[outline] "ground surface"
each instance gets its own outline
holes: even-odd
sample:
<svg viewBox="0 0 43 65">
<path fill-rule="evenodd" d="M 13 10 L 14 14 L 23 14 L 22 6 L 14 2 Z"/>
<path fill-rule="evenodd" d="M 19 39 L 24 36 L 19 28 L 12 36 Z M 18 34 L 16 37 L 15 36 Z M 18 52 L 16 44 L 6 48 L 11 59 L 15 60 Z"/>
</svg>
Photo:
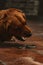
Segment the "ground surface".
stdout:
<svg viewBox="0 0 43 65">
<path fill-rule="evenodd" d="M 37 46 L 35 49 L 0 48 L 0 65 L 4 64 L 4 65 L 43 65 L 43 23 L 34 23 L 32 21 L 29 23 L 30 28 L 32 29 L 32 34 L 34 34 L 24 42 L 21 42 L 21 41 L 17 41 L 24 44 L 25 43 L 26 44 L 32 45 L 33 44 Z M 24 61 L 26 57 L 28 61 L 27 63 L 29 63 L 29 64 L 27 64 L 25 63 L 25 64 L 22 64 L 22 63 L 20 64 L 20 63 L 18 63 L 19 61 L 18 61 L 18 57 L 20 61 L 20 57 L 24 57 Z M 31 61 L 31 59 L 34 59 L 34 62 L 33 61 Z M 37 63 L 35 64 L 36 61 Z M 33 64 L 31 64 L 33 62 Z M 29 59 L 30 58 L 30 60 Z M 15 64 L 15 63 L 17 63 Z M 22 61 L 22 60 L 21 60 Z M 30 61 L 31 61 L 31 62 Z"/>
</svg>

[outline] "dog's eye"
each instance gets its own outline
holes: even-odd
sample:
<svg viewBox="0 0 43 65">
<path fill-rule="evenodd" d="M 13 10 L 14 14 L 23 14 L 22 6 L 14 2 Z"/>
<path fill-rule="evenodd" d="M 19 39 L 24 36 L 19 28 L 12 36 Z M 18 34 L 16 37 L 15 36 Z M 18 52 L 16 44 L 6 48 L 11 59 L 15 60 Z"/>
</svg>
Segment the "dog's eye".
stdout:
<svg viewBox="0 0 43 65">
<path fill-rule="evenodd" d="M 18 31 L 22 31 L 22 29 L 18 27 L 15 27 L 15 30 Z"/>
</svg>

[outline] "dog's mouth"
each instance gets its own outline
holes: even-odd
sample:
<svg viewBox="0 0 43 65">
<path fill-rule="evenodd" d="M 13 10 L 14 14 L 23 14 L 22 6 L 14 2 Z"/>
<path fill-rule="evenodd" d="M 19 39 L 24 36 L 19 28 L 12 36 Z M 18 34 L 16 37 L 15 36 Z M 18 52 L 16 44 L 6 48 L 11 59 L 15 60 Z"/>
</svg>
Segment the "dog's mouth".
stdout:
<svg viewBox="0 0 43 65">
<path fill-rule="evenodd" d="M 26 37 L 21 37 L 23 42 L 24 41 L 28 38 Z"/>
<path fill-rule="evenodd" d="M 16 36 L 17 39 L 21 41 L 25 41 L 27 38 L 28 37 L 20 36 Z"/>
<path fill-rule="evenodd" d="M 28 39 L 26 38 L 29 38 L 32 34 L 33 33 L 27 34 L 29 33 L 25 33 L 25 35 L 20 37 L 21 40 L 24 41 Z"/>
<path fill-rule="evenodd" d="M 30 34 L 26 33 L 23 35 L 16 35 L 15 37 L 19 40 L 24 41 L 28 39 L 26 38 L 28 38 L 33 34 L 29 33 Z"/>
</svg>

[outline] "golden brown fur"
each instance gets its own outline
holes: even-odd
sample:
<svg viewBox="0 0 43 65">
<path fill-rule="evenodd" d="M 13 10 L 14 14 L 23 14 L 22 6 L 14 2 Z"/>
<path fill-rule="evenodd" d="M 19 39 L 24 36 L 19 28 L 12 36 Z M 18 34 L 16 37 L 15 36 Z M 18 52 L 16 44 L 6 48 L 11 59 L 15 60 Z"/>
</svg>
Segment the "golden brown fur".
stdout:
<svg viewBox="0 0 43 65">
<path fill-rule="evenodd" d="M 25 14 L 20 10 L 19 9 L 11 8 L 10 9 L 2 10 L 0 10 L 0 34 L 1 40 L 7 40 L 11 39 L 12 35 L 13 35 L 17 37 L 18 37 L 19 34 L 19 37 L 24 36 L 25 36 L 24 33 L 25 31 L 29 33 L 31 33 L 31 31 L 27 25 L 26 24 L 26 20 L 27 22 Z"/>
</svg>

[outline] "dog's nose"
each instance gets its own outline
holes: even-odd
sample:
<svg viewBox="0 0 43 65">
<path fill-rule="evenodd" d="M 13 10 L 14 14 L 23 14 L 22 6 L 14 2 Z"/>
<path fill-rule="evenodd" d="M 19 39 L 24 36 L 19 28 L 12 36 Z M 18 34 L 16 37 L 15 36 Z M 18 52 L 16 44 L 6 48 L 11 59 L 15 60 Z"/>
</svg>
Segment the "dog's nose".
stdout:
<svg viewBox="0 0 43 65">
<path fill-rule="evenodd" d="M 31 36 L 32 34 L 33 33 L 29 33 L 28 36 Z"/>
<path fill-rule="evenodd" d="M 31 31 L 30 33 L 25 33 L 26 37 L 30 37 L 32 35 Z"/>
</svg>

